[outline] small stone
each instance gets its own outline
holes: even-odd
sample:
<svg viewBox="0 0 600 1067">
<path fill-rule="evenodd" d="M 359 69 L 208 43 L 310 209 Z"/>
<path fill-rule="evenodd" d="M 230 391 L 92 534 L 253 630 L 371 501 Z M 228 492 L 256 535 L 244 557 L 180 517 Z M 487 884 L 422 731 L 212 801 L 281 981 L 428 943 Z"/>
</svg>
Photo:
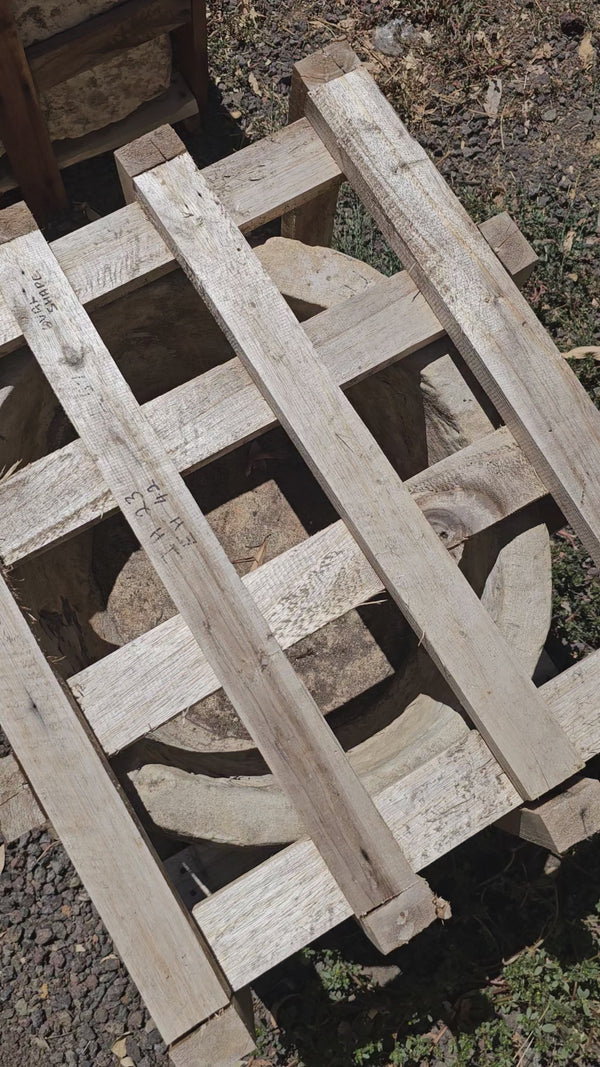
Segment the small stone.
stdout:
<svg viewBox="0 0 600 1067">
<path fill-rule="evenodd" d="M 95 990 L 98 986 L 98 977 L 94 974 L 90 974 L 85 978 L 84 983 L 87 989 L 91 991 Z"/>
<path fill-rule="evenodd" d="M 550 108 L 542 112 L 541 116 L 543 121 L 550 122 L 556 121 L 557 113 L 554 108 Z"/>
<path fill-rule="evenodd" d="M 143 1019 L 143 1015 L 142 1011 L 138 1009 L 130 1012 L 127 1021 L 127 1027 L 133 1034 L 142 1028 Z"/>
<path fill-rule="evenodd" d="M 52 929 L 44 927 L 40 928 L 36 931 L 36 941 L 38 945 L 45 945 L 49 943 L 54 939 L 54 935 Z"/>
</svg>

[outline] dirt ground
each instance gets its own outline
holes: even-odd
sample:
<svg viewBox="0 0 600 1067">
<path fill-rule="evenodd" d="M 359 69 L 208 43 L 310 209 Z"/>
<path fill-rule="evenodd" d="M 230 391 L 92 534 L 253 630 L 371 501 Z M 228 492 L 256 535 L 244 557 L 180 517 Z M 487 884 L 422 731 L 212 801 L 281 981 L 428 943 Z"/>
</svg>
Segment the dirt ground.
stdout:
<svg viewBox="0 0 600 1067">
<path fill-rule="evenodd" d="M 476 219 L 509 209 L 541 258 L 526 294 L 563 352 L 600 345 L 600 96 L 599 91 L 600 3 L 449 0 L 271 3 L 262 0 L 213 0 L 210 7 L 210 110 L 202 129 L 180 131 L 201 166 L 281 127 L 285 121 L 292 63 L 328 41 L 345 36 L 365 62 L 392 103 Z M 453 902 L 453 922 L 429 929 L 412 944 L 383 961 L 350 922 L 269 974 L 256 985 L 260 1051 L 247 1062 L 255 1067 L 339 1067 L 408 1064 L 540 1067 L 557 1064 L 593 1065 L 600 1061 L 600 865 L 595 842 L 584 844 L 556 866 L 541 851 L 490 829 L 425 872 L 437 891 Z M 135 1067 L 163 1067 L 168 1061 L 160 1040 L 60 845 L 49 834 L 35 833 L 9 847 L 0 887 L 0 1065 L 68 1064 L 77 1067 L 105 1067 L 129 1056 Z M 600 646 L 600 596 L 596 570 L 567 529 L 554 542 L 554 614 L 549 650 L 560 667 Z M 64 175 L 73 210 L 48 231 L 51 237 L 123 204 L 111 157 L 104 157 L 70 169 Z M 336 228 L 336 245 L 387 272 L 398 265 L 351 192 L 344 188 Z M 571 363 L 597 403 L 600 397 L 596 352 L 576 353 Z"/>
</svg>

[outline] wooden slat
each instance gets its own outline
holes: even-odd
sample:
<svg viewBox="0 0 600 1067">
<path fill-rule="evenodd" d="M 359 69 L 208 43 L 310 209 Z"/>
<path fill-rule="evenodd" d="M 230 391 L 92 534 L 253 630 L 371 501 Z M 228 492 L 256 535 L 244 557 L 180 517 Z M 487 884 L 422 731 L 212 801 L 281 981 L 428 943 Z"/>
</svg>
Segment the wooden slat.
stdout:
<svg viewBox="0 0 600 1067">
<path fill-rule="evenodd" d="M 441 326 L 404 271 L 302 324 L 336 382 L 345 387 L 444 336 Z M 8 566 L 69 536 L 107 515 L 115 507 L 101 475 L 78 440 L 28 466 L 0 485 L 0 510 L 4 519 L 0 528 L 0 556 Z M 236 358 L 148 403 L 143 408 L 180 471 L 189 472 L 275 425 L 273 412 Z M 88 245 L 64 255 L 53 245 L 80 298 L 90 293 L 77 270 L 78 252 L 88 264 L 92 253 Z M 486 236 L 502 242 L 517 229 L 505 214 L 485 223 Z M 124 241 L 129 248 L 140 231 L 137 226 L 128 231 L 129 216 L 121 212 Z M 510 245 L 521 270 L 528 254 L 523 239 Z M 140 257 L 149 263 L 143 242 L 139 241 Z M 108 252 L 115 251 L 116 241 L 106 242 Z M 66 481 L 71 486 L 68 496 L 61 491 Z"/>
<path fill-rule="evenodd" d="M 71 677 L 68 682 L 94 731 L 107 753 L 115 753 L 219 688 L 219 683 L 181 616 L 175 616 Z M 381 592 L 384 586 L 341 520 L 276 557 L 242 579 L 283 648 L 287 648 Z M 464 448 L 404 483 L 426 515 L 454 517 L 454 527 L 448 520 L 442 531 L 447 550 L 539 498 L 546 490 L 505 427 L 474 445 Z"/>
<path fill-rule="evenodd" d="M 45 824 L 46 818 L 13 755 L 8 755 L 0 759 L 0 832 L 5 842 L 9 843 L 33 828 Z"/>
<path fill-rule="evenodd" d="M 413 140 L 366 70 L 361 68 L 309 91 L 306 112 L 391 245 L 399 255 L 519 443 L 555 497 L 592 557 L 600 564 L 600 414 L 523 297 L 507 277 L 476 228 L 421 146 Z"/>
<path fill-rule="evenodd" d="M 54 86 L 111 59 L 124 50 L 132 48 L 184 24 L 190 17 L 190 0 L 125 0 L 109 10 L 27 48 L 25 54 L 38 91 L 46 92 Z"/>
<path fill-rule="evenodd" d="M 23 215 L 22 205 L 2 212 L 0 230 L 8 242 L 2 249 L 0 287 L 19 321 L 29 345 L 163 583 L 219 677 L 224 688 L 281 785 L 285 789 L 355 913 L 377 923 L 388 908 L 402 917 L 404 894 L 420 886 L 419 897 L 429 902 L 430 922 L 435 916 L 432 896 L 425 882 L 413 873 L 306 688 L 295 673 L 167 454 L 64 276 L 42 236 Z"/>
<path fill-rule="evenodd" d="M 310 341 L 234 223 L 186 153 L 134 178 L 134 186 L 142 203 L 221 326 L 237 354 L 350 529 L 354 537 L 496 756 L 525 799 L 534 799 L 582 767 L 581 758 L 540 699 L 532 683 L 513 662 L 507 644 L 365 426 L 319 360 Z"/>
<path fill-rule="evenodd" d="M 193 913 L 234 988 L 240 988 L 349 917 L 349 909 L 311 842 L 301 839 L 197 905 Z M 415 869 L 422 870 L 522 803 L 520 797 L 475 730 L 465 738 L 377 795 L 377 804 Z M 542 695 L 566 732 L 571 736 L 586 760 L 600 752 L 600 650 L 541 687 Z"/>
<path fill-rule="evenodd" d="M 88 891 L 166 1042 L 176 1039 L 230 1002 L 226 984 L 169 886 L 147 839 L 130 813 L 109 768 L 83 726 L 74 701 L 62 689 L 46 661 L 2 577 L 0 581 L 0 708 L 2 727 Z"/>
<path fill-rule="evenodd" d="M 40 222 L 45 222 L 50 215 L 66 208 L 67 198 L 44 119 L 41 113 L 36 91 L 15 22 L 11 0 L 0 0 L 0 136 L 9 159 L 16 183 L 20 185 L 24 197 Z"/>
<path fill-rule="evenodd" d="M 269 137 L 207 167 L 203 172 L 217 193 L 229 207 L 241 229 L 246 232 L 325 191 L 339 180 L 340 170 L 308 122 L 303 119 Z M 51 247 L 81 302 L 89 307 L 107 303 L 177 267 L 174 257 L 138 205 L 131 205 L 52 242 Z M 23 342 L 23 337 L 4 302 L 0 299 L 0 356 L 15 349 Z M 113 141 L 109 148 L 130 140 L 146 131 L 130 130 L 129 136 Z M 169 120 L 165 116 L 154 119 L 146 128 L 154 128 Z M 12 185 L 4 186 L 0 180 L 0 191 Z"/>
</svg>

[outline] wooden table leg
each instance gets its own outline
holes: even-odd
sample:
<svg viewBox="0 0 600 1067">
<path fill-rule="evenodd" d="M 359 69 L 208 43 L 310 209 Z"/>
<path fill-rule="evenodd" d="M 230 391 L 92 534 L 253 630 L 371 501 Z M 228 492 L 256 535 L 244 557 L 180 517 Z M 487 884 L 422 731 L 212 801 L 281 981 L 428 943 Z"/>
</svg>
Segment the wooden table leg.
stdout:
<svg viewBox="0 0 600 1067">
<path fill-rule="evenodd" d="M 0 0 L 0 134 L 16 179 L 21 187 L 22 194 L 38 223 L 42 224 L 54 213 L 67 209 L 67 197 L 45 122 L 41 112 L 36 90 L 16 25 L 9 0 Z"/>
</svg>

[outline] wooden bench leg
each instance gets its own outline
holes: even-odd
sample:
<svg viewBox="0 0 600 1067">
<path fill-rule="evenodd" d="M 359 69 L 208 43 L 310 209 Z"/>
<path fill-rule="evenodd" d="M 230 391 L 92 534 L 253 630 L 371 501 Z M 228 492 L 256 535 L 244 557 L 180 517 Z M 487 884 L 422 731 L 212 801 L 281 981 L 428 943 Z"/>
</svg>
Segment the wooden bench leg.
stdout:
<svg viewBox="0 0 600 1067">
<path fill-rule="evenodd" d="M 208 63 L 207 38 L 206 0 L 192 0 L 191 5 L 192 20 L 173 32 L 172 37 L 176 61 L 179 70 L 197 101 L 199 113 L 205 112 L 208 95 Z"/>
<path fill-rule="evenodd" d="M 576 844 L 600 831 L 600 780 L 584 777 L 551 798 L 523 806 L 500 819 L 496 825 L 504 830 L 542 847 L 557 855 L 564 853 Z"/>
<path fill-rule="evenodd" d="M 359 65 L 356 56 L 342 42 L 331 46 L 331 54 L 318 53 L 305 58 L 293 67 L 288 120 L 291 123 L 303 117 L 307 93 L 311 87 L 339 76 Z M 331 242 L 338 195 L 342 178 L 339 182 L 333 187 L 282 217 L 281 233 L 284 237 L 298 240 L 309 245 L 329 246 Z"/>
<path fill-rule="evenodd" d="M 43 224 L 52 214 L 67 209 L 67 197 L 44 119 L 41 112 L 35 87 L 16 25 L 9 0 L 0 0 L 0 135 L 16 180 L 20 186 L 23 196 L 39 224 Z"/>
</svg>

